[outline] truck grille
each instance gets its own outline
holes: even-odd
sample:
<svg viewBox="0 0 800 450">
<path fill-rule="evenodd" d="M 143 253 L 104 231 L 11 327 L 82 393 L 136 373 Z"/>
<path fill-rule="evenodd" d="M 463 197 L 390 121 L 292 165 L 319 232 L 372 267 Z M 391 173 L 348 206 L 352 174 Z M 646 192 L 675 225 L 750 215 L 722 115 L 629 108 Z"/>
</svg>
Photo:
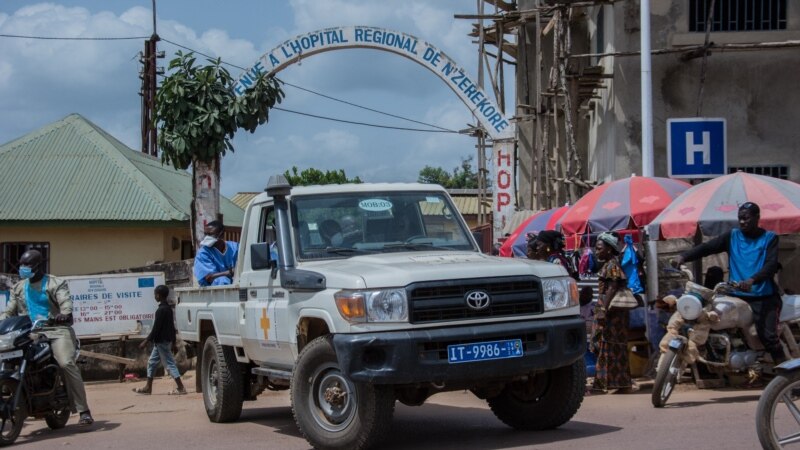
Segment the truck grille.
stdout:
<svg viewBox="0 0 800 450">
<path fill-rule="evenodd" d="M 485 279 L 455 280 L 414 283 L 406 287 L 409 301 L 410 322 L 415 324 L 435 322 L 465 320 L 492 317 L 501 317 L 534 314 L 539 314 L 543 312 L 541 285 L 538 278 L 530 276 L 519 276 Z M 489 306 L 484 309 L 476 310 L 468 307 L 465 296 L 469 291 L 477 290 L 486 292 L 490 298 Z"/>
</svg>

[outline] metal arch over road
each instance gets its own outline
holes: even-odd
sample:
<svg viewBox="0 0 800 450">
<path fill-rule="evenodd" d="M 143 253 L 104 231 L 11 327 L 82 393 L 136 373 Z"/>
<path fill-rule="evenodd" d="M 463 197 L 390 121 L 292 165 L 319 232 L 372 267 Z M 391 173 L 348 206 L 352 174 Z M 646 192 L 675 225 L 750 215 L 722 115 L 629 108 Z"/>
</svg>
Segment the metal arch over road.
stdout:
<svg viewBox="0 0 800 450">
<path fill-rule="evenodd" d="M 240 95 L 253 84 L 260 73 L 273 74 L 302 59 L 318 53 L 342 49 L 364 48 L 388 51 L 410 59 L 427 68 L 444 81 L 458 96 L 476 117 L 493 141 L 493 152 L 492 163 L 494 167 L 493 199 L 494 233 L 495 238 L 501 236 L 503 227 L 513 213 L 515 194 L 515 164 L 513 158 L 513 139 L 515 135 L 514 124 L 509 121 L 497 105 L 455 61 L 431 44 L 405 33 L 369 26 L 344 26 L 323 29 L 294 37 L 261 56 L 254 65 L 242 74 L 234 86 L 235 92 Z"/>
</svg>

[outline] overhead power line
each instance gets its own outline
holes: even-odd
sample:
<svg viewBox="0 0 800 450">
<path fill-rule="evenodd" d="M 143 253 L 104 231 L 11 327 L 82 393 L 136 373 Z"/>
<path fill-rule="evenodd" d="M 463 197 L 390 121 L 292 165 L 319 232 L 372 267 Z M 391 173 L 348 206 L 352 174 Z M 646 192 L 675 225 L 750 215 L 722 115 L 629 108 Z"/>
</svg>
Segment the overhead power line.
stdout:
<svg viewBox="0 0 800 450">
<path fill-rule="evenodd" d="M 285 85 L 317 95 L 327 99 L 372 112 L 434 128 L 442 131 L 440 132 L 458 133 L 458 131 L 449 129 L 436 125 L 382 111 L 340 99 L 306 88 L 290 83 L 278 78 Z M 217 58 L 191 48 L 166 39 L 162 38 L 163 41 L 214 60 Z M 236 68 L 243 71 L 247 71 L 249 69 L 221 60 L 223 64 Z M 410 128 L 394 127 L 400 129 L 422 131 L 434 131 L 432 130 L 423 130 Z"/>
<path fill-rule="evenodd" d="M 0 37 L 7 38 L 29 39 L 40 40 L 53 40 L 96 41 L 119 40 L 135 40 L 148 39 L 150 36 L 140 36 L 118 37 L 67 37 L 45 36 L 22 35 L 6 34 L 0 34 Z"/>
<path fill-rule="evenodd" d="M 458 134 L 458 131 L 450 129 L 368 107 L 334 97 L 306 88 L 279 79 L 283 84 L 327 99 L 372 112 L 426 126 L 436 129 L 424 129 L 384 125 L 353 121 L 317 115 L 275 107 L 275 109 L 291 113 L 320 119 L 365 126 L 406 131 L 445 133 Z M 136 40 L 149 39 L 150 36 L 93 37 L 36 36 L 31 35 L 0 34 L 0 38 L 9 38 L 43 40 L 91 41 Z M 219 59 L 212 56 L 162 37 L 162 41 L 211 59 Z M 221 63 L 244 71 L 249 69 L 224 61 L 220 58 Z"/>
<path fill-rule="evenodd" d="M 456 131 L 446 130 L 421 129 L 415 128 L 401 127 L 367 123 L 363 122 L 353 121 L 318 115 L 296 111 L 280 107 L 273 107 L 273 109 L 295 114 L 321 119 L 345 123 L 365 126 L 388 129 L 407 131 L 439 133 L 449 133 L 460 134 Z"/>
</svg>

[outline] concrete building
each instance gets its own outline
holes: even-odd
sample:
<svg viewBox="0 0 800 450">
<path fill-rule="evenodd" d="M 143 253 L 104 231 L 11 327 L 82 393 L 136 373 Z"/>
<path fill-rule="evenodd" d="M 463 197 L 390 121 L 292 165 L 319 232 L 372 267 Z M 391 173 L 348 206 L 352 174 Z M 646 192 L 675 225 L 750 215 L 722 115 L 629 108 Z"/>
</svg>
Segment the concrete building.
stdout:
<svg viewBox="0 0 800 450">
<path fill-rule="evenodd" d="M 800 89 L 796 86 L 800 69 L 800 47 L 736 49 L 724 47 L 729 44 L 797 43 L 800 38 L 800 2 L 789 0 L 754 0 L 716 1 L 710 42 L 714 43 L 708 56 L 701 95 L 702 51 L 687 59 L 687 49 L 704 44 L 706 9 L 711 0 L 651 0 L 652 78 L 655 176 L 668 176 L 666 119 L 698 117 L 725 118 L 727 123 L 727 171 L 741 170 L 800 181 L 800 128 L 795 123 L 800 113 Z M 606 4 L 573 9 L 570 27 L 572 43 L 567 74 L 579 82 L 588 69 L 602 68 L 601 82 L 589 98 L 575 106 L 577 144 L 584 164 L 583 177 L 600 183 L 641 173 L 641 110 L 640 79 L 640 39 L 639 0 L 624 0 Z M 527 45 L 522 44 L 517 79 L 519 104 L 533 99 L 521 97 L 534 90 L 535 75 L 519 70 L 535 60 L 535 34 L 533 25 L 528 21 L 519 39 L 527 39 Z M 525 168 L 531 157 L 524 154 L 535 140 L 531 119 L 520 122 L 520 207 L 533 208 L 549 205 L 531 205 L 531 183 Z M 547 74 L 552 64 L 552 32 L 541 39 L 543 73 Z M 531 0 L 519 0 L 519 11 L 534 8 L 537 3 L 571 3 Z M 606 56 L 576 56 L 576 54 L 614 54 Z"/>
<path fill-rule="evenodd" d="M 192 183 L 190 174 L 161 164 L 159 160 L 129 148 L 80 115 L 74 114 L 0 146 L 0 273 L 16 273 L 19 255 L 33 247 L 44 253 L 48 271 L 58 275 L 81 275 L 142 266 L 156 262 L 179 261 L 193 256 L 189 225 Z M 243 211 L 224 197 L 221 201 L 224 222 L 231 232 L 239 232 L 243 218 Z"/>
</svg>

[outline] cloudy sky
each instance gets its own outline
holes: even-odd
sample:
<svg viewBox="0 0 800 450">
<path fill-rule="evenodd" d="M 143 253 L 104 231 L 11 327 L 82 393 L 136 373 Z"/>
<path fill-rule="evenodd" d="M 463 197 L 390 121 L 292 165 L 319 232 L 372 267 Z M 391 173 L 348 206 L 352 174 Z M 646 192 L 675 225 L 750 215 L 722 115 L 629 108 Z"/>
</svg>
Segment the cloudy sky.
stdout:
<svg viewBox="0 0 800 450">
<path fill-rule="evenodd" d="M 370 25 L 406 32 L 434 44 L 477 76 L 477 49 L 468 36 L 471 21 L 454 19 L 454 13 L 475 13 L 475 0 L 247 0 L 157 0 L 157 32 L 162 38 L 247 68 L 261 56 L 289 38 L 325 27 L 352 25 Z M 138 53 L 143 47 L 142 39 L 103 41 L 40 40 L 0 37 L 0 145 L 72 113 L 83 115 L 134 149 L 139 149 L 140 87 Z M 222 193 L 229 196 L 240 191 L 262 191 L 269 176 L 291 168 L 344 169 L 349 177 L 359 176 L 366 181 L 416 181 L 419 170 L 427 164 L 451 170 L 474 151 L 475 140 L 465 135 L 398 131 L 345 124 L 273 110 L 269 123 L 250 134 L 242 130 L 233 141 L 236 152 L 225 157 L 222 167 Z M 420 65 L 396 55 L 375 50 L 355 49 L 318 54 L 283 70 L 277 77 L 289 83 L 357 104 L 453 130 L 464 130 L 473 120 L 467 108 L 441 80 Z M 149 36 L 152 32 L 151 0 L 59 0 L 45 3 L 17 0 L 0 1 L 0 34 L 53 37 L 112 37 Z M 422 126 L 349 106 L 286 85 L 284 108 L 312 114 L 385 125 L 418 128 Z M 158 48 L 166 52 L 165 67 L 179 48 L 163 41 Z M 228 67 L 235 77 L 240 70 Z"/>
</svg>

